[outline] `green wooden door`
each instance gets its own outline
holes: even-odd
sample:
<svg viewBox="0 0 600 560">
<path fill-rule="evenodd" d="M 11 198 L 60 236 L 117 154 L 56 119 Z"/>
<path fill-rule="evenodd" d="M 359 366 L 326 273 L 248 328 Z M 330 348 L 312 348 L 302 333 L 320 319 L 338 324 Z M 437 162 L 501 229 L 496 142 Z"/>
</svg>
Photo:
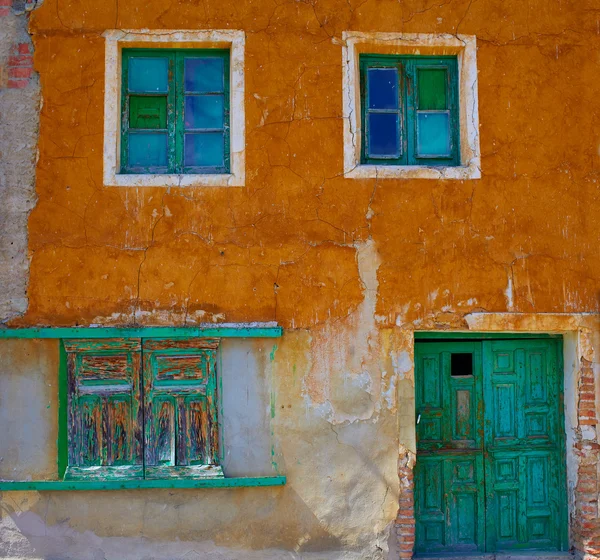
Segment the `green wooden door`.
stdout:
<svg viewBox="0 0 600 560">
<path fill-rule="evenodd" d="M 415 367 L 417 427 L 417 462 L 415 472 L 416 554 L 493 552 L 499 550 L 566 550 L 566 526 L 562 391 L 562 379 L 558 365 L 559 348 L 555 339 L 452 342 L 419 342 L 415 348 Z"/>
<path fill-rule="evenodd" d="M 439 553 L 451 550 L 455 552 L 476 552 L 485 549 L 483 475 L 483 432 L 481 423 L 482 405 L 481 345 L 476 342 L 455 343 L 423 343 L 417 345 L 415 354 L 416 364 L 417 440 L 418 456 L 416 470 L 416 553 Z"/>
<path fill-rule="evenodd" d="M 486 519 L 486 539 L 488 551 L 524 549 L 535 550 L 560 550 L 566 548 L 566 520 L 563 422 L 563 399 L 561 370 L 558 366 L 559 348 L 555 340 L 497 340 L 483 343 L 484 365 Z"/>
</svg>

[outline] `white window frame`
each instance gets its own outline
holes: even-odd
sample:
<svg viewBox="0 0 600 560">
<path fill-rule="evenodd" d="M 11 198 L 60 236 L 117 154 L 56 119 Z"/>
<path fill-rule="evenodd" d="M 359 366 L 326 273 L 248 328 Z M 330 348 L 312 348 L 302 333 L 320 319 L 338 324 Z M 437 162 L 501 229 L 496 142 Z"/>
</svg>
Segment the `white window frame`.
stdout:
<svg viewBox="0 0 600 560">
<path fill-rule="evenodd" d="M 477 85 L 476 37 L 471 35 L 429 34 L 418 34 L 345 31 L 343 35 L 342 63 L 343 69 L 344 163 L 344 177 L 351 178 L 460 179 L 481 179 L 481 164 Z M 363 54 L 432 55 L 457 55 L 459 82 L 460 166 L 408 166 L 361 164 L 361 148 L 362 136 L 359 55 Z"/>
<path fill-rule="evenodd" d="M 115 30 L 106 30 L 103 34 L 106 41 L 105 62 L 104 133 L 103 181 L 105 186 L 130 187 L 237 187 L 245 186 L 245 121 L 244 98 L 244 58 L 245 36 L 243 31 L 234 30 L 186 31 L 160 30 Z M 121 109 L 121 52 L 123 48 L 180 48 L 228 48 L 230 52 L 230 173 L 224 174 L 126 174 L 120 173 Z"/>
</svg>

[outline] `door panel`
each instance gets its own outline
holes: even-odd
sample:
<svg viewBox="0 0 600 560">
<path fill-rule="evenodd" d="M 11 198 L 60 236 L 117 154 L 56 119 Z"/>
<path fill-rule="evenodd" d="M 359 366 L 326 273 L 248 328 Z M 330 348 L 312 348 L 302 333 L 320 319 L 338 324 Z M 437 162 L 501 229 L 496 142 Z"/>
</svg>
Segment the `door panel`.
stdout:
<svg viewBox="0 0 600 560">
<path fill-rule="evenodd" d="M 562 550 L 565 546 L 562 527 L 565 523 L 563 445 L 561 422 L 562 416 L 562 380 L 559 373 L 556 341 L 550 340 L 483 341 L 484 368 L 485 436 L 486 509 L 487 531 L 486 545 L 488 551 L 523 549 L 536 550 Z"/>
<path fill-rule="evenodd" d="M 544 339 L 460 342 L 435 342 L 417 343 L 415 347 L 415 371 L 417 430 L 417 462 L 415 470 L 416 553 L 492 552 L 506 550 L 567 550 L 562 389 L 562 377 L 558 366 L 560 350 L 556 340 Z"/>
<path fill-rule="evenodd" d="M 465 552 L 483 551 L 484 545 L 484 514 L 482 424 L 481 348 L 480 343 L 430 343 L 416 346 L 417 376 L 416 391 L 418 420 L 417 429 L 418 460 L 416 467 L 416 553 L 437 553 L 449 550 Z"/>
</svg>

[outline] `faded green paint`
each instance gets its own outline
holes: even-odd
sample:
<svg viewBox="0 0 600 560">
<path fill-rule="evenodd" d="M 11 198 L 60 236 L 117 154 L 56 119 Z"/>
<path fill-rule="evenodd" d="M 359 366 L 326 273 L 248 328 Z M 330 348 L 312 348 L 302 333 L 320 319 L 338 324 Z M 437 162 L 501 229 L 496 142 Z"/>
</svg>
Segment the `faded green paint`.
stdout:
<svg viewBox="0 0 600 560">
<path fill-rule="evenodd" d="M 80 339 L 63 341 L 67 357 L 67 422 L 61 405 L 58 419 L 69 427 L 59 426 L 60 441 L 68 440 L 68 460 L 67 479 L 86 478 L 102 479 L 119 478 L 192 478 L 223 477 L 219 454 L 219 434 L 217 418 L 216 363 L 218 339 Z M 59 477 L 64 471 L 64 457 L 59 453 Z M 142 376 L 144 382 L 142 411 Z"/>
<path fill-rule="evenodd" d="M 68 465 L 68 389 L 67 354 L 62 340 L 59 345 L 59 360 L 58 383 L 58 418 L 57 459 L 58 475 L 59 479 L 63 479 L 65 475 Z"/>
<path fill-rule="evenodd" d="M 282 336 L 283 331 L 282 327 L 255 327 L 251 326 L 229 327 L 220 327 L 139 327 L 127 328 L 97 327 L 15 328 L 0 328 L 0 339 L 19 338 L 48 338 L 52 339 L 73 338 L 179 338 L 198 337 L 239 338 L 277 338 Z"/>
<path fill-rule="evenodd" d="M 216 372 L 216 353 L 219 341 L 215 339 L 194 339 L 184 340 L 162 339 L 143 340 L 143 365 L 145 416 L 145 478 L 210 477 L 223 476 L 219 461 L 219 444 L 217 414 Z"/>
<path fill-rule="evenodd" d="M 417 553 L 433 553 L 449 551 L 465 553 L 483 551 L 485 531 L 484 523 L 483 464 L 482 444 L 483 435 L 477 419 L 481 418 L 483 400 L 481 374 L 481 345 L 476 342 L 436 343 L 415 344 L 416 382 L 417 443 L 416 491 L 415 500 L 417 525 L 415 549 Z M 451 376 L 451 356 L 452 352 L 472 354 L 474 375 Z"/>
<path fill-rule="evenodd" d="M 566 530 L 567 520 L 564 455 L 562 388 L 557 340 L 546 339 L 456 342 L 422 342 L 415 345 L 417 436 L 417 461 L 415 483 L 416 553 L 467 553 L 509 550 L 567 550 Z M 452 354 L 472 354 L 472 372 L 452 367 Z"/>
<path fill-rule="evenodd" d="M 278 348 L 277 344 L 275 344 L 272 349 L 271 353 L 270 354 L 270 358 L 271 362 L 273 362 L 275 358 L 275 354 Z"/>
<path fill-rule="evenodd" d="M 141 345 L 139 339 L 115 339 L 93 340 L 80 339 L 63 341 L 67 357 L 67 385 L 68 395 L 67 420 L 69 441 L 67 478 L 139 478 L 143 477 L 141 387 L 140 379 L 141 363 Z"/>
<path fill-rule="evenodd" d="M 204 488 L 231 488 L 277 486 L 285 485 L 287 481 L 285 476 L 243 477 L 198 479 L 172 479 L 150 480 L 114 480 L 108 481 L 88 480 L 54 481 L 0 481 L 0 491 L 84 491 L 107 490 L 140 489 L 159 489 L 172 488 L 181 489 Z"/>
</svg>

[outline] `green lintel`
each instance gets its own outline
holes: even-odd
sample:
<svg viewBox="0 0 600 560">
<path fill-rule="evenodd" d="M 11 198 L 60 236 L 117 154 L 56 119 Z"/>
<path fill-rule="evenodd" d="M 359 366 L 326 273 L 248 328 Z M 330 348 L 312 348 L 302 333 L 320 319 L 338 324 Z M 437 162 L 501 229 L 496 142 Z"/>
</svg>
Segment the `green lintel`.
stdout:
<svg viewBox="0 0 600 560">
<path fill-rule="evenodd" d="M 241 477 L 205 479 L 172 479 L 150 480 L 122 480 L 100 481 L 96 480 L 46 481 L 0 481 L 0 491 L 85 491 L 108 490 L 143 489 L 167 489 L 171 488 L 180 489 L 211 488 L 236 488 L 274 486 L 281 486 L 286 484 L 286 476 L 266 476 L 264 477 Z"/>
<path fill-rule="evenodd" d="M 465 339 L 475 339 L 479 340 L 484 339 L 535 339 L 562 338 L 561 334 L 531 333 L 499 332 L 468 332 L 446 331 L 414 331 L 414 337 L 416 340 Z"/>
<path fill-rule="evenodd" d="M 19 338 L 33 339 L 44 338 L 56 339 L 67 338 L 111 338 L 115 337 L 150 338 L 200 337 L 243 338 L 276 338 L 282 336 L 282 327 L 276 326 L 259 326 L 221 327 L 217 326 L 195 327 L 127 327 L 122 328 L 112 327 L 66 327 L 0 328 L 0 339 Z"/>
</svg>

